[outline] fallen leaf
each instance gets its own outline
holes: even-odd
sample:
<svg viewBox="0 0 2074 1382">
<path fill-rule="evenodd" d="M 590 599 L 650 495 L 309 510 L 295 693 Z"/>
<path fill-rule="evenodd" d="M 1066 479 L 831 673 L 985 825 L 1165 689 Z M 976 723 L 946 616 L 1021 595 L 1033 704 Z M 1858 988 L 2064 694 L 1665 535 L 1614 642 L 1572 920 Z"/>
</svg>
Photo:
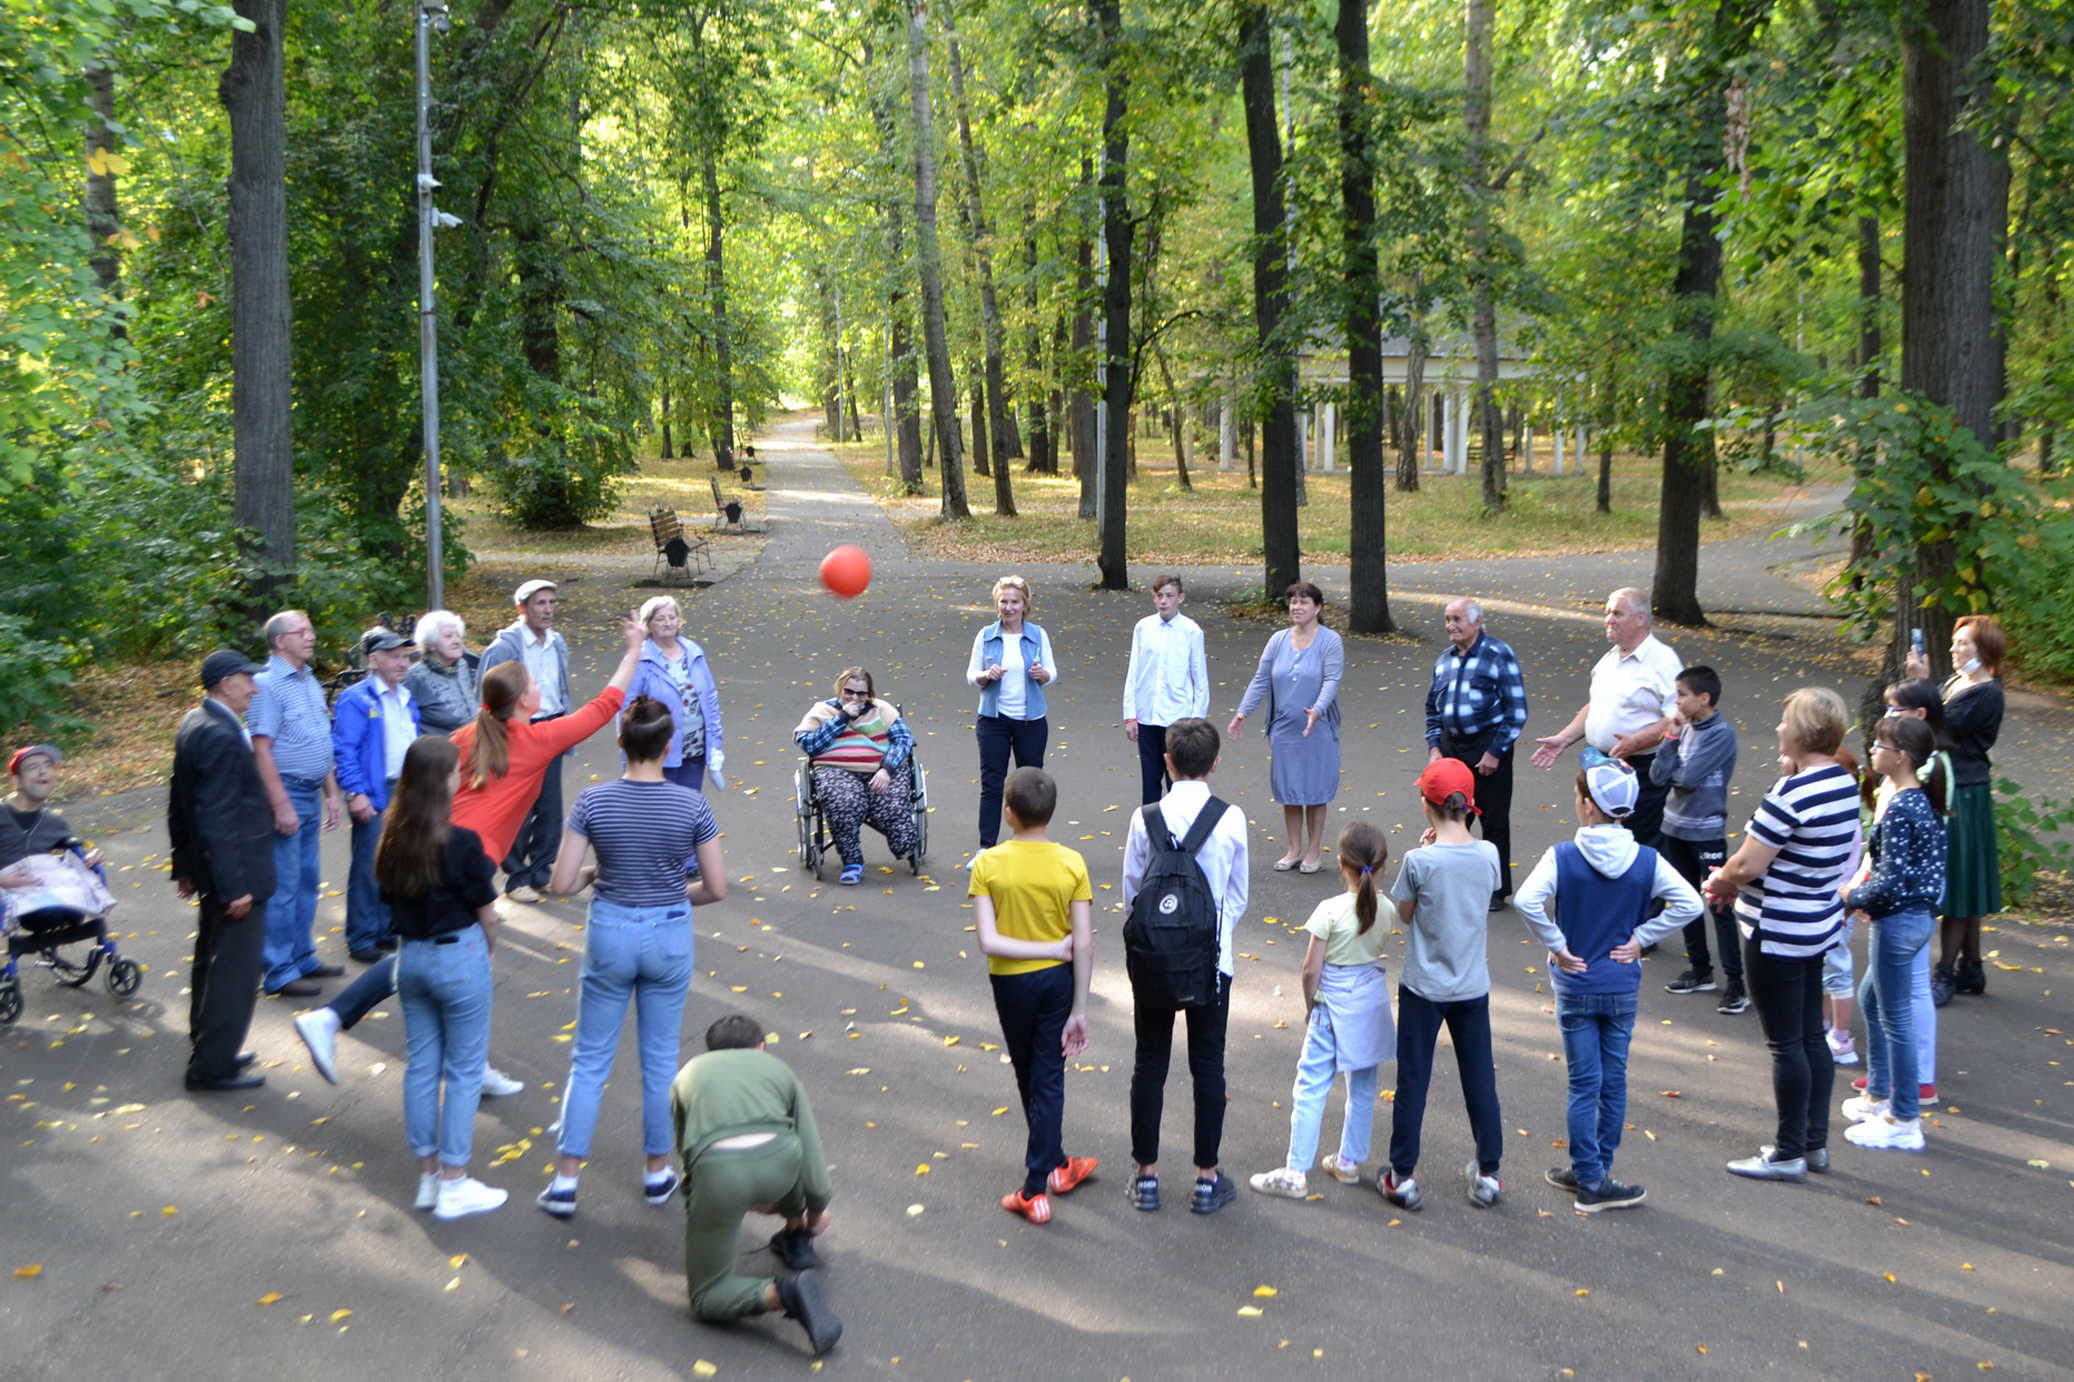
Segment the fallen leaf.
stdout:
<svg viewBox="0 0 2074 1382">
<path fill-rule="evenodd" d="M 1253 1295 L 1257 1298 L 1272 1298 L 1278 1295 L 1278 1288 L 1263 1284 L 1254 1288 Z"/>
<path fill-rule="evenodd" d="M 333 1312 L 330 1316 L 330 1322 L 335 1323 L 339 1322 L 351 1316 L 353 1312 L 351 1309 L 341 1308 Z"/>
<path fill-rule="evenodd" d="M 1236 1312 L 1239 1317 L 1254 1318 L 1261 1317 L 1264 1313 L 1260 1307 L 1247 1305 L 1240 1307 Z"/>
<path fill-rule="evenodd" d="M 42 1264 L 28 1264 L 15 1267 L 13 1271 L 14 1278 L 26 1280 L 40 1276 L 43 1270 Z"/>
<path fill-rule="evenodd" d="M 908 1206 L 906 1212 L 909 1217 L 914 1217 L 919 1216 L 924 1213 L 924 1206 L 918 1203 Z"/>
<path fill-rule="evenodd" d="M 468 1253 L 461 1253 L 455 1255 L 449 1259 L 449 1266 L 453 1269 L 458 1269 L 462 1267 L 468 1259 Z"/>
<path fill-rule="evenodd" d="M 718 1370 L 717 1366 L 711 1362 L 703 1359 L 694 1360 L 692 1370 L 695 1375 L 703 1377 L 708 1377 L 716 1375 Z"/>
<path fill-rule="evenodd" d="M 268 1292 L 255 1301 L 255 1305 L 259 1307 L 269 1307 L 279 1302 L 284 1297 L 278 1292 Z"/>
<path fill-rule="evenodd" d="M 915 1173 L 917 1176 L 922 1175 L 929 1174 L 932 1166 L 928 1163 L 922 1163 L 917 1166 Z"/>
<path fill-rule="evenodd" d="M 1883 1274 L 1885 1280 L 1891 1284 L 1897 1281 L 1895 1274 L 1890 1271 Z"/>
<path fill-rule="evenodd" d="M 1708 1347 L 1704 1344 L 1696 1344 L 1696 1351 L 1700 1354 L 1705 1356 L 1708 1352 Z"/>
<path fill-rule="evenodd" d="M 1664 1090 L 1660 1092 L 1663 1097 L 1672 1098 L 1677 1098 L 1682 1097 L 1681 1091 L 1675 1090 Z"/>
</svg>

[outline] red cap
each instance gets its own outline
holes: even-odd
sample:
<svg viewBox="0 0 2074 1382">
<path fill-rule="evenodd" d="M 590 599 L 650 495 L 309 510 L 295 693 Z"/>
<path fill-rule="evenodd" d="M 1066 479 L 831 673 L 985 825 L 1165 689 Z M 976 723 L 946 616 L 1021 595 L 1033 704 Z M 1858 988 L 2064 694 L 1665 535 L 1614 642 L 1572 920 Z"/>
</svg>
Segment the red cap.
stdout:
<svg viewBox="0 0 2074 1382">
<path fill-rule="evenodd" d="M 1481 814 L 1475 804 L 1475 776 L 1469 766 L 1456 759 L 1444 757 L 1428 764 L 1418 780 L 1418 784 L 1425 799 L 1437 806 L 1445 806 L 1450 795 L 1460 794 L 1472 814 Z"/>
</svg>

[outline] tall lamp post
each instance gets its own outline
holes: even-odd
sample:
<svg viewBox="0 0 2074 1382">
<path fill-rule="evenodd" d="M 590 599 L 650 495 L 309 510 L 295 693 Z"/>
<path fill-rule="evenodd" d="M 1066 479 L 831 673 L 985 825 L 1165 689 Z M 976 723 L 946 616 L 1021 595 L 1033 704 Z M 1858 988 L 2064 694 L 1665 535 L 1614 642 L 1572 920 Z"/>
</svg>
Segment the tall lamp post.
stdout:
<svg viewBox="0 0 2074 1382">
<path fill-rule="evenodd" d="M 451 24 L 445 0 L 420 0 L 416 7 L 416 86 L 420 252 L 420 295 L 419 304 L 425 465 L 428 609 L 444 608 L 443 578 L 442 481 L 440 451 L 434 251 L 434 236 L 437 228 L 461 225 L 459 219 L 437 211 L 432 197 L 440 182 L 433 176 L 430 115 L 432 103 L 429 64 L 430 30 L 446 33 Z"/>
</svg>

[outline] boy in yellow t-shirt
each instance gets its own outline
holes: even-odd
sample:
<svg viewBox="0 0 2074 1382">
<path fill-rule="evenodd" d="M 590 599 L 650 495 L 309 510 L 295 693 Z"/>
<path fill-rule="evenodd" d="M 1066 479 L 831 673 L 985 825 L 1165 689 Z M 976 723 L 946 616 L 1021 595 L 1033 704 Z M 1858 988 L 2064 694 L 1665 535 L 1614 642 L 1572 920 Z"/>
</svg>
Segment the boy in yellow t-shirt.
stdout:
<svg viewBox="0 0 2074 1382">
<path fill-rule="evenodd" d="M 1036 1225 L 1050 1222 L 1048 1193 L 1065 1195 L 1093 1174 L 1098 1159 L 1066 1156 L 1063 1147 L 1064 1060 L 1084 1052 L 1088 1042 L 1086 1010 L 1092 966 L 1091 883 L 1080 853 L 1048 840 L 1047 827 L 1056 806 L 1056 782 L 1040 768 L 1023 767 L 1010 774 L 1004 785 L 1004 805 L 1012 840 L 980 853 L 971 872 L 968 894 L 973 900 L 980 948 L 987 955 L 990 981 L 1005 1043 L 1015 1073 L 1028 1128 L 1025 1182 L 1002 1200 L 1002 1207 Z"/>
</svg>

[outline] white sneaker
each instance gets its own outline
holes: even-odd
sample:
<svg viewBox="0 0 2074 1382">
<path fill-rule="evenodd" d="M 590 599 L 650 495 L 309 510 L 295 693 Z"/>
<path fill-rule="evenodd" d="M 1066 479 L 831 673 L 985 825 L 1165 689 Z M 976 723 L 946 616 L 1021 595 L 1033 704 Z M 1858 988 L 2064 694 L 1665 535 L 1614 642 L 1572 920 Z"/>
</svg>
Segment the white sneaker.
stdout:
<svg viewBox="0 0 2074 1382">
<path fill-rule="evenodd" d="M 486 1097 L 508 1097 L 523 1091 L 526 1083 L 512 1078 L 495 1068 L 486 1066 L 481 1083 L 481 1094 Z"/>
<path fill-rule="evenodd" d="M 306 1046 L 313 1066 L 327 1082 L 336 1085 L 339 1081 L 335 1058 L 336 1037 L 342 1026 L 337 1013 L 328 1007 L 319 1007 L 296 1015 L 292 1022 L 298 1036 Z"/>
<path fill-rule="evenodd" d="M 986 852 L 985 848 L 976 851 L 965 863 L 963 867 L 966 871 L 970 871 L 976 864 L 979 857 Z"/>
<path fill-rule="evenodd" d="M 441 1177 L 437 1171 L 421 1173 L 414 1204 L 414 1208 L 419 1211 L 432 1210 L 437 1203 Z"/>
<path fill-rule="evenodd" d="M 1860 1095 L 1846 1100 L 1842 1106 L 1842 1115 L 1856 1123 L 1889 1117 L 1890 1101 Z"/>
<path fill-rule="evenodd" d="M 471 1177 L 464 1177 L 454 1180 L 440 1179 L 433 1213 L 436 1219 L 451 1220 L 492 1210 L 504 1204 L 508 1196 L 506 1191 L 490 1187 Z"/>
<path fill-rule="evenodd" d="M 1925 1141 L 1918 1118 L 1899 1122 L 1887 1116 L 1879 1119 L 1857 1123 L 1845 1130 L 1846 1138 L 1855 1145 L 1871 1149 L 1913 1151 L 1922 1151 L 1925 1147 Z"/>
<path fill-rule="evenodd" d="M 1342 1184 L 1354 1185 L 1360 1183 L 1360 1164 L 1345 1161 L 1336 1153 L 1328 1153 L 1321 1159 L 1320 1167 Z"/>
<path fill-rule="evenodd" d="M 1283 1166 L 1270 1171 L 1253 1175 L 1248 1182 L 1255 1191 L 1265 1194 L 1300 1200 L 1304 1199 L 1308 1193 L 1306 1174 Z"/>
<path fill-rule="evenodd" d="M 522 885 L 508 891 L 506 896 L 514 901 L 524 904 L 537 904 L 543 899 L 539 891 L 528 885 Z"/>
</svg>

